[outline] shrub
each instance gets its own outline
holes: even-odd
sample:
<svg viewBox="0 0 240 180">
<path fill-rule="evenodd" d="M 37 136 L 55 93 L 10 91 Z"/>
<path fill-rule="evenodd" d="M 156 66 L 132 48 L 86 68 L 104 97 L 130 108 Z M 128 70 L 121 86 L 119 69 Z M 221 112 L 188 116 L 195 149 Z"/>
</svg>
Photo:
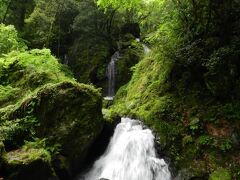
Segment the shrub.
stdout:
<svg viewBox="0 0 240 180">
<path fill-rule="evenodd" d="M 0 58 L 3 55 L 8 53 L 12 51 L 20 51 L 26 49 L 26 47 L 23 41 L 23 40 L 18 37 L 18 34 L 15 28 L 11 25 L 7 26 L 3 24 L 0 24 Z"/>
</svg>

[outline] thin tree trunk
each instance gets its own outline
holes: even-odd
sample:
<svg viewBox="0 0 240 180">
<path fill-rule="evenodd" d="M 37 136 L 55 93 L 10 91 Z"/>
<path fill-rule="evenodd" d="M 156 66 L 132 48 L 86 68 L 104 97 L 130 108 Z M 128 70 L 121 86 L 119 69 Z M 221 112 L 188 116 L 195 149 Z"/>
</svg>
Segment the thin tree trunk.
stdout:
<svg viewBox="0 0 240 180">
<path fill-rule="evenodd" d="M 12 3 L 12 0 L 10 0 L 7 7 L 6 11 L 2 20 L 2 23 L 5 23 L 8 12 Z"/>
</svg>

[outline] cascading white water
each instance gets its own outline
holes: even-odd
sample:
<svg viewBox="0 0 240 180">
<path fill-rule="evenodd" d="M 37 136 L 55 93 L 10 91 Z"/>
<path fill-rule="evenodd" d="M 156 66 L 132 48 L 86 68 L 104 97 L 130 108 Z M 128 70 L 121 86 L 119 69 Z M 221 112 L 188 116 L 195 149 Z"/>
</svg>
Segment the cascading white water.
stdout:
<svg viewBox="0 0 240 180">
<path fill-rule="evenodd" d="M 107 70 L 108 86 L 108 90 L 107 97 L 104 98 L 107 100 L 112 100 L 115 93 L 115 88 L 116 72 L 116 68 L 115 66 L 116 62 L 120 57 L 120 55 L 118 51 L 116 52 L 112 55 L 111 60 L 108 65 Z"/>
<path fill-rule="evenodd" d="M 141 43 L 143 47 L 144 51 L 145 54 L 149 53 L 151 51 L 150 48 L 146 45 L 147 44 Z M 138 38 L 136 38 L 136 41 L 140 42 L 140 39 Z"/>
<path fill-rule="evenodd" d="M 143 43 L 142 45 L 144 49 L 144 53 L 146 54 L 150 52 L 151 51 L 149 47 L 145 44 Z"/>
<path fill-rule="evenodd" d="M 120 123 L 116 127 L 114 134 L 110 142 L 106 151 L 94 164 L 91 170 L 79 180 L 99 180 L 103 179 L 112 180 L 170 180 L 171 176 L 169 171 L 168 166 L 163 159 L 157 158 L 154 146 L 154 136 L 151 130 L 144 128 L 140 121 L 127 118 L 122 118 Z"/>
</svg>

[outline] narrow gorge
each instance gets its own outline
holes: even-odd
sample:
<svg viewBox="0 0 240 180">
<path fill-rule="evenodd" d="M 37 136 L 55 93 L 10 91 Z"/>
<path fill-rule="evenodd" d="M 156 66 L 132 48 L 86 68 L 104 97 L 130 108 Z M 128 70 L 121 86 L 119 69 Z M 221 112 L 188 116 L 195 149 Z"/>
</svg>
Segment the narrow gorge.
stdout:
<svg viewBox="0 0 240 180">
<path fill-rule="evenodd" d="M 240 30 L 240 0 L 60 0 L 0 0 L 0 180 L 240 180 Z"/>
</svg>

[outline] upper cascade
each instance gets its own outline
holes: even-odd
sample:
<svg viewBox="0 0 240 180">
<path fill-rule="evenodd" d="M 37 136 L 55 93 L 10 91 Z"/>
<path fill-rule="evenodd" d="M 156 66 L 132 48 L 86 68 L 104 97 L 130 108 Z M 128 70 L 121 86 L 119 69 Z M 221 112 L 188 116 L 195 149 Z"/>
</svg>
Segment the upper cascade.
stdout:
<svg viewBox="0 0 240 180">
<path fill-rule="evenodd" d="M 115 89 L 116 73 L 116 61 L 120 58 L 120 54 L 119 51 L 117 51 L 112 55 L 111 60 L 108 65 L 107 70 L 108 85 L 108 89 L 107 96 L 104 98 L 107 100 L 113 100 L 113 98 L 115 94 Z"/>
</svg>

